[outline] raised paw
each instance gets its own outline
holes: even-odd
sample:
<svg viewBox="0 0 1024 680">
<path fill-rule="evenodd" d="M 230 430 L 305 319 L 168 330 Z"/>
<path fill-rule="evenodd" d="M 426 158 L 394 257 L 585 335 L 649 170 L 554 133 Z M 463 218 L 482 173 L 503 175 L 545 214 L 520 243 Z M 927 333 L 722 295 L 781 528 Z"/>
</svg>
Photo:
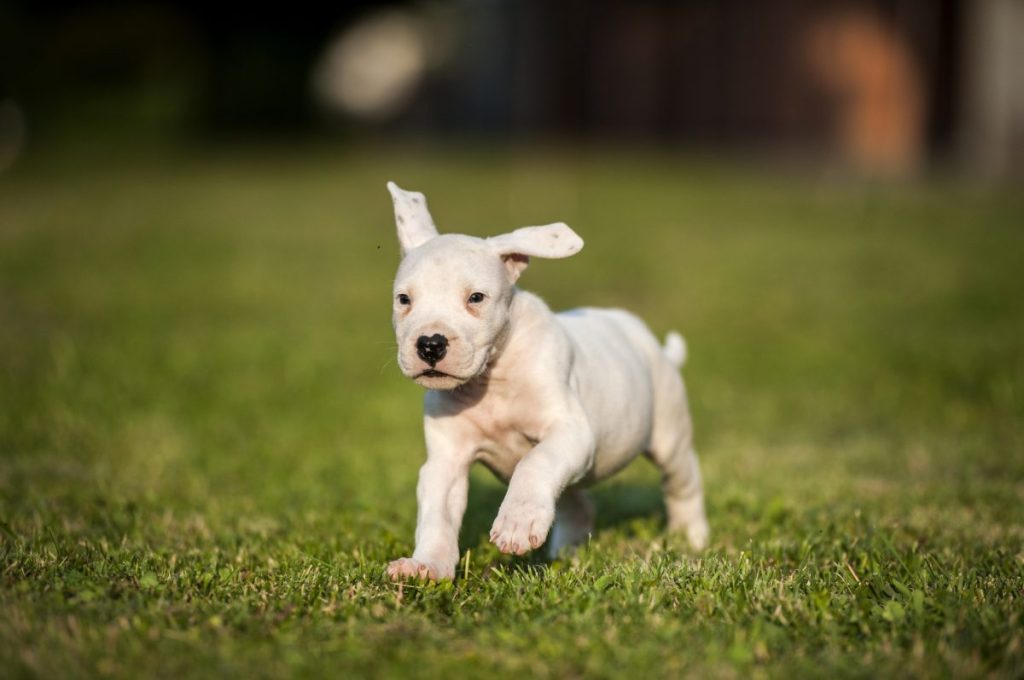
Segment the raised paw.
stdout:
<svg viewBox="0 0 1024 680">
<path fill-rule="evenodd" d="M 446 578 L 452 578 L 444 573 L 438 568 L 411 558 L 400 558 L 389 563 L 387 570 L 387 575 L 394 581 L 413 579 L 437 581 Z"/>
<path fill-rule="evenodd" d="M 554 519 L 554 504 L 538 502 L 529 499 L 513 500 L 507 498 L 502 504 L 490 533 L 490 539 L 502 552 L 521 555 L 532 549 L 539 548 L 545 541 Z"/>
</svg>

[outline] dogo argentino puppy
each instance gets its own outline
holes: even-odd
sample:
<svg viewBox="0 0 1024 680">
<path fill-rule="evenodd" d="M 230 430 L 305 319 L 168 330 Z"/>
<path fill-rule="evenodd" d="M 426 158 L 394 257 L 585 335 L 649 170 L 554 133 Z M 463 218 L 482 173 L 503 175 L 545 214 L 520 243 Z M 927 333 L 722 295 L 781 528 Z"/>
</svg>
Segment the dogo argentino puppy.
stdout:
<svg viewBox="0 0 1024 680">
<path fill-rule="evenodd" d="M 514 286 L 531 258 L 566 258 L 580 251 L 584 241 L 564 223 L 527 227 L 487 239 L 455 234 L 439 235 L 422 194 L 404 191 L 389 181 L 402 256 L 393 287 L 393 318 L 401 372 L 428 390 L 423 404 L 427 459 L 420 472 L 417 490 L 418 513 L 413 556 L 392 561 L 386 570 L 391 578 L 451 579 L 459 560 L 458 536 L 467 501 L 469 467 L 478 460 L 509 485 L 489 538 L 504 553 L 522 554 L 549 541 L 551 553 L 585 540 L 592 529 L 593 510 L 583 488 L 620 470 L 642 451 L 661 469 L 669 529 L 684 531 L 693 549 L 705 548 L 709 534 L 685 388 L 679 373 L 686 347 L 678 333 L 670 333 L 663 348 L 640 319 L 622 310 L 583 308 L 554 315 L 541 299 Z"/>
</svg>

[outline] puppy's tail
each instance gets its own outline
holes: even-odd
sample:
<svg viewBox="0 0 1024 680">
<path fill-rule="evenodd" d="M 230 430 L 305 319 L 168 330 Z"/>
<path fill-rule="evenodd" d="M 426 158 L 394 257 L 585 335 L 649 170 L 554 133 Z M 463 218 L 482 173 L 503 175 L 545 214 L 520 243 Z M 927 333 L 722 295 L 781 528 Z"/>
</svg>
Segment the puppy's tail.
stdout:
<svg viewBox="0 0 1024 680">
<path fill-rule="evenodd" d="M 675 331 L 671 331 L 667 334 L 663 351 L 666 357 L 676 368 L 681 368 L 685 363 L 687 356 L 687 346 L 683 337 Z"/>
</svg>

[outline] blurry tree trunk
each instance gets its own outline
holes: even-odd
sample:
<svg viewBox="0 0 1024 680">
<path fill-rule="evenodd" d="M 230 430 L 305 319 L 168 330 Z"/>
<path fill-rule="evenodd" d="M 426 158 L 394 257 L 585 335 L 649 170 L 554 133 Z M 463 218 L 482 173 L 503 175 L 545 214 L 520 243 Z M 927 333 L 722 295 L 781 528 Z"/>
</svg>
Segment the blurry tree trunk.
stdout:
<svg viewBox="0 0 1024 680">
<path fill-rule="evenodd" d="M 965 76 L 964 125 L 962 131 L 961 144 L 967 158 L 980 171 L 995 176 L 1024 173 L 1024 38 L 1024 0 L 972 0 L 967 7 L 966 28 L 968 32 Z"/>
</svg>

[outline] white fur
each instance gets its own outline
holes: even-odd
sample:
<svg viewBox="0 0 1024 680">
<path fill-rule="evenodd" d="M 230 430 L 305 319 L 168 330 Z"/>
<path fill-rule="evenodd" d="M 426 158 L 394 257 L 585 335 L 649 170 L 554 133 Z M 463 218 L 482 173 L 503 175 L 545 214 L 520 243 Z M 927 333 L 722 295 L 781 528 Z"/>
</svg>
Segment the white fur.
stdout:
<svg viewBox="0 0 1024 680">
<path fill-rule="evenodd" d="M 585 308 L 554 315 L 540 298 L 513 286 L 532 256 L 550 258 L 570 257 L 581 249 L 584 242 L 564 223 L 526 228 L 488 239 L 437 233 L 422 194 L 407 192 L 390 183 L 403 258 L 395 279 L 393 320 L 398 344 L 398 362 L 403 373 L 426 388 L 424 425 L 427 453 L 417 488 L 418 514 L 414 554 L 390 563 L 387 573 L 393 578 L 452 578 L 459 558 L 458 536 L 467 497 L 469 468 L 479 460 L 509 485 L 489 536 L 502 552 L 521 554 L 541 546 L 548 537 L 551 553 L 585 540 L 592 528 L 593 510 L 582 489 L 616 472 L 642 451 L 662 470 L 669 529 L 684 531 L 695 550 L 706 546 L 708 538 L 702 487 L 684 385 L 678 371 L 686 356 L 685 343 L 677 333 L 670 333 L 663 348 L 639 318 L 621 310 Z M 432 367 L 416 354 L 418 337 L 443 334 L 449 342 L 445 356 Z M 469 302 L 473 293 L 484 293 L 482 302 Z"/>
</svg>

